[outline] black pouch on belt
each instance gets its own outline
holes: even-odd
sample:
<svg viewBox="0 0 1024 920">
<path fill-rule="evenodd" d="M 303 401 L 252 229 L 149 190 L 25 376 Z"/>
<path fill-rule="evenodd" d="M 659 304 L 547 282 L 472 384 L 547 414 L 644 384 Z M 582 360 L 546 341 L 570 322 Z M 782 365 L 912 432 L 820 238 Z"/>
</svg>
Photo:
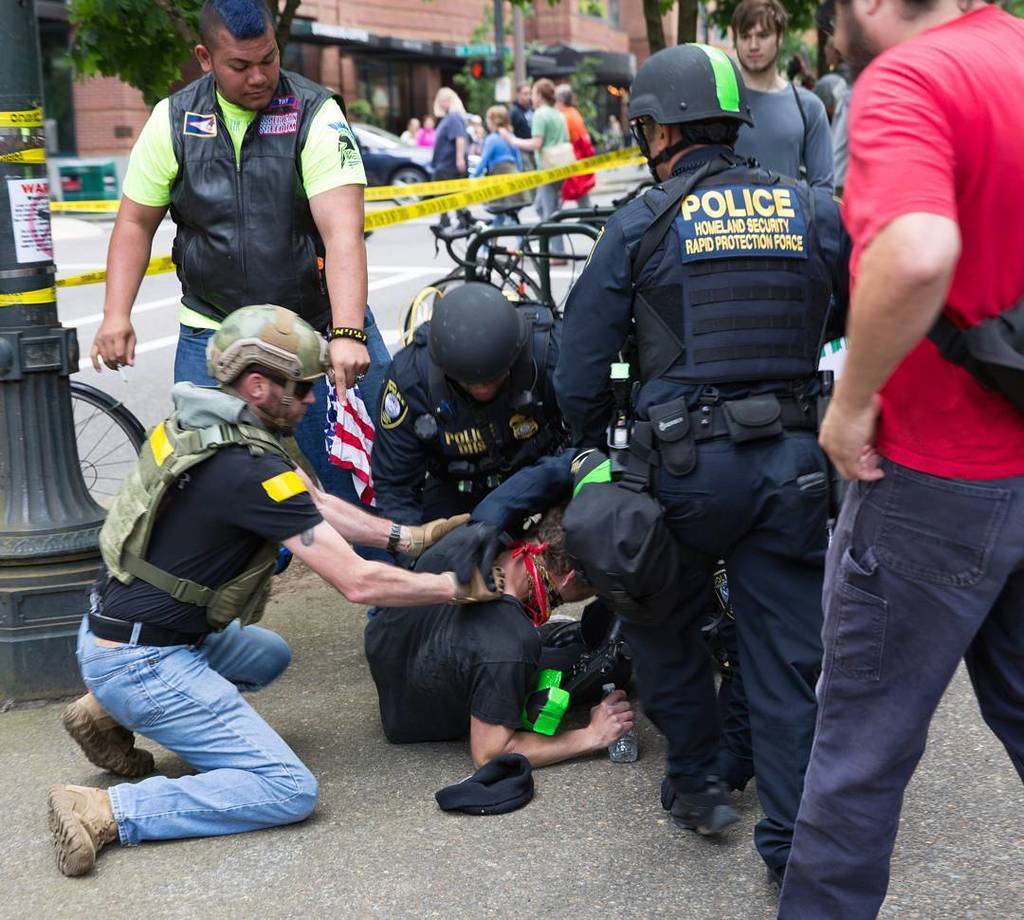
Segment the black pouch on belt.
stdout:
<svg viewBox="0 0 1024 920">
<path fill-rule="evenodd" d="M 777 397 L 772 393 L 739 400 L 724 402 L 723 407 L 730 438 L 733 443 L 741 443 L 774 437 L 782 434 L 781 406 Z"/>
<path fill-rule="evenodd" d="M 696 449 L 695 442 L 690 426 L 689 412 L 684 398 L 678 398 L 672 401 L 649 407 L 648 414 L 652 429 L 659 443 L 659 451 L 662 464 L 669 473 L 680 476 L 687 475 L 696 467 Z"/>
</svg>

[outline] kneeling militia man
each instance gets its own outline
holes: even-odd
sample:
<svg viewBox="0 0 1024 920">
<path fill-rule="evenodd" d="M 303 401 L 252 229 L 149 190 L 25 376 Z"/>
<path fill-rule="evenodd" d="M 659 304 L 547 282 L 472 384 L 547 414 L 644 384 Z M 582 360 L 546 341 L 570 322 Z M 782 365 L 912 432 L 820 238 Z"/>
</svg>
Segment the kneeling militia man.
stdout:
<svg viewBox="0 0 1024 920">
<path fill-rule="evenodd" d="M 633 711 L 624 691 L 616 690 L 592 708 L 588 725 L 552 736 L 520 730 L 525 699 L 538 686 L 538 674 L 545 666 L 545 654 L 557 658 L 563 649 L 542 649 L 542 627 L 557 604 L 591 598 L 595 591 L 578 577 L 565 553 L 560 507 L 549 510 L 535 529 L 496 558 L 505 579 L 505 596 L 466 611 L 445 600 L 423 609 L 399 603 L 378 611 L 368 622 L 365 633 L 366 653 L 378 692 L 382 725 L 389 740 L 396 743 L 456 740 L 469 735 L 472 760 L 478 768 L 501 754 L 520 753 L 537 767 L 602 750 L 633 727 Z M 426 552 L 416 563 L 416 572 L 440 572 L 456 567 L 478 548 L 466 528 L 460 528 Z"/>
<path fill-rule="evenodd" d="M 312 327 L 285 308 L 262 304 L 234 311 L 211 341 L 207 362 L 221 389 L 212 390 L 181 382 L 172 391 L 176 412 L 154 429 L 108 515 L 100 540 L 105 566 L 79 634 L 78 659 L 89 694 L 66 709 L 63 722 L 94 764 L 136 777 L 152 770 L 152 755 L 134 748 L 133 731 L 139 731 L 185 759 L 200 773 L 176 779 L 157 777 L 104 789 L 60 785 L 50 788 L 49 813 L 58 866 L 66 876 L 89 872 L 99 849 L 109 843 L 228 834 L 296 822 L 310 815 L 317 797 L 317 781 L 289 747 L 242 698 L 239 691 L 263 687 L 283 673 L 291 658 L 287 643 L 273 632 L 250 625 L 261 615 L 280 542 L 351 601 L 360 604 L 466 603 L 496 597 L 476 575 L 470 585 L 460 585 L 452 572 L 415 573 L 358 558 L 347 541 L 381 547 L 387 545 L 392 525 L 341 502 L 328 523 L 323 520 L 279 438 L 292 432 L 313 399 L 312 387 L 326 367 L 326 345 Z M 404 553 L 416 555 L 455 524 L 443 521 L 417 528 L 403 527 L 393 539 Z"/>
</svg>

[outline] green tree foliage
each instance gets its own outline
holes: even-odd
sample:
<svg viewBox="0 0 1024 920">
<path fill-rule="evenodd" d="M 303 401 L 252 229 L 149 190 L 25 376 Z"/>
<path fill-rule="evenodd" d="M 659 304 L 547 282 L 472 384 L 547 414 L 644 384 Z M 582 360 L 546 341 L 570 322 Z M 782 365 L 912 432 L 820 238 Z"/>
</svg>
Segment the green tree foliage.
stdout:
<svg viewBox="0 0 1024 920">
<path fill-rule="evenodd" d="M 181 79 L 181 71 L 198 39 L 198 16 L 203 0 L 70 0 L 69 18 L 75 29 L 71 55 L 77 75 L 84 78 L 95 75 L 115 76 L 141 90 L 148 105 L 152 105 L 166 94 L 173 83 Z M 269 6 L 277 24 L 277 40 L 282 52 L 286 44 L 292 20 L 301 0 L 271 0 Z"/>
<path fill-rule="evenodd" d="M 798 32 L 814 27 L 814 15 L 818 5 L 817 0 L 780 0 L 789 15 L 789 30 Z M 708 13 L 709 19 L 723 28 L 729 26 L 734 11 L 741 0 L 719 0 L 716 4 L 714 10 Z"/>
</svg>

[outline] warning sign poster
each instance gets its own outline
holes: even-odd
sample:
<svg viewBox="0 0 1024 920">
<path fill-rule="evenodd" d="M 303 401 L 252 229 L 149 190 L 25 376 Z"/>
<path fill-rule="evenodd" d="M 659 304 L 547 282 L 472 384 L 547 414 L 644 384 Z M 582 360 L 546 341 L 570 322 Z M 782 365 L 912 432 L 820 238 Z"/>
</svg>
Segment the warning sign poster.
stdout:
<svg viewBox="0 0 1024 920">
<path fill-rule="evenodd" d="M 676 222 L 679 233 L 682 261 L 687 262 L 709 259 L 760 256 L 804 259 L 808 258 L 807 223 L 802 204 L 792 188 L 760 185 L 735 185 L 707 188 L 688 195 L 680 205 L 680 215 Z"/>
<path fill-rule="evenodd" d="M 49 260 L 53 259 L 53 249 L 50 222 L 48 181 L 44 179 L 8 179 L 7 182 L 17 261 L 23 263 Z"/>
</svg>

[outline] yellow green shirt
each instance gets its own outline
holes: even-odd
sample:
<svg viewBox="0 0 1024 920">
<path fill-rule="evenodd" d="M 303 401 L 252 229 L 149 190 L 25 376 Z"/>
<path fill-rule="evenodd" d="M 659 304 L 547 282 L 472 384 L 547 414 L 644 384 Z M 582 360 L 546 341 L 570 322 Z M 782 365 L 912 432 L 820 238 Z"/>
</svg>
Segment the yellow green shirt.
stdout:
<svg viewBox="0 0 1024 920">
<path fill-rule="evenodd" d="M 308 199 L 342 185 L 367 184 L 361 160 L 347 145 L 344 156 L 338 142 L 342 130 L 349 131 L 348 124 L 336 100 L 328 98 L 315 115 L 299 157 L 304 189 Z M 171 187 L 178 173 L 178 164 L 174 154 L 167 99 L 163 99 L 154 108 L 132 150 L 123 185 L 123 195 L 140 205 L 165 208 L 171 201 Z M 246 129 L 258 113 L 229 102 L 218 91 L 217 98 L 223 119 L 233 143 L 237 163 Z M 218 323 L 182 305 L 180 319 L 183 324 L 201 328 L 216 328 Z"/>
</svg>

